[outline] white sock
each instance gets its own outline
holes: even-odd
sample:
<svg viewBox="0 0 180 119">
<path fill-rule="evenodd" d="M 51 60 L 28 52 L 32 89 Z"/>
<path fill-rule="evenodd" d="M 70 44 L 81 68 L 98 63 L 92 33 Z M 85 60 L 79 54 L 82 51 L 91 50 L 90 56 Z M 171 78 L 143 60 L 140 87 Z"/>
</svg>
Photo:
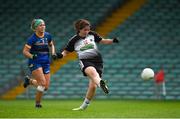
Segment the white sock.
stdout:
<svg viewBox="0 0 180 119">
<path fill-rule="evenodd" d="M 89 105 L 90 104 L 90 100 L 86 98 L 85 99 L 81 106 L 79 106 L 83 109 L 86 109 Z"/>
</svg>

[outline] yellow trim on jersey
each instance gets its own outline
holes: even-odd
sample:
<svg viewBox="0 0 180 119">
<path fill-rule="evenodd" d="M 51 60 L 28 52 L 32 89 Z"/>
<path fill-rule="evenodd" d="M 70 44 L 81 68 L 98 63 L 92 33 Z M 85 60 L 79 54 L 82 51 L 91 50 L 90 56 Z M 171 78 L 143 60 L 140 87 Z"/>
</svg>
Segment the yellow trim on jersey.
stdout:
<svg viewBox="0 0 180 119">
<path fill-rule="evenodd" d="M 32 47 L 27 44 L 24 45 L 30 49 Z"/>
</svg>

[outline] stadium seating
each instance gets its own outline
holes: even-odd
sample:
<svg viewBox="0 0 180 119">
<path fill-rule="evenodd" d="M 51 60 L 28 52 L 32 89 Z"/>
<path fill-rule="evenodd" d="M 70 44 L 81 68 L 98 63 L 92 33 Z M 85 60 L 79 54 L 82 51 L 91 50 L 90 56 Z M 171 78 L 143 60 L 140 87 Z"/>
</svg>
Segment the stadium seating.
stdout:
<svg viewBox="0 0 180 119">
<path fill-rule="evenodd" d="M 114 74 L 111 80 L 115 80 L 116 75 L 121 75 L 125 78 L 120 78 L 116 83 L 121 83 L 127 80 L 126 86 L 121 86 L 120 88 L 121 92 L 125 91 L 125 98 L 133 98 L 139 99 L 137 98 L 148 99 L 156 99 L 155 94 L 155 90 L 154 81 L 144 82 L 140 79 L 140 74 L 143 68 L 148 67 L 153 68 L 156 72 L 162 68 L 165 70 L 165 78 L 166 82 L 167 94 L 166 99 L 179 99 L 178 95 L 179 93 L 179 70 L 178 66 L 179 62 L 178 57 L 179 59 L 179 54 L 177 53 L 179 50 L 179 40 L 177 40 L 179 37 L 178 33 L 179 31 L 179 17 L 180 13 L 178 10 L 179 5 L 179 1 L 173 1 L 165 0 L 163 1 L 149 0 L 141 9 L 132 16 L 127 19 L 123 24 L 117 27 L 114 31 L 109 34 L 109 37 L 119 36 L 121 41 L 118 47 L 113 46 L 113 49 L 108 52 L 108 48 L 101 47 L 103 53 L 110 54 L 113 52 L 113 54 L 119 54 L 114 56 L 112 60 L 116 60 L 116 65 L 120 65 L 118 72 L 118 74 Z M 106 76 L 108 73 L 108 63 L 110 66 L 109 56 L 106 58 L 107 55 L 104 55 L 105 59 L 105 63 L 107 67 L 107 72 L 105 72 Z M 129 91 L 127 91 L 127 86 L 134 87 Z M 140 94 L 135 93 L 133 95 L 131 91 L 136 92 L 140 92 Z M 115 89 L 114 92 L 118 92 Z M 134 95 L 134 97 L 131 96 Z"/>
<path fill-rule="evenodd" d="M 179 43 L 180 35 L 180 26 L 179 22 L 180 18 L 180 14 L 179 7 L 180 7 L 179 0 L 147 0 L 147 3 L 138 11 L 131 16 L 122 24 L 121 24 L 106 37 L 119 37 L 121 43 L 110 45 L 98 45 L 104 59 L 104 72 L 103 79 L 107 80 L 110 88 L 110 94 L 106 95 L 98 88 L 96 98 L 101 99 L 107 98 L 112 99 L 157 99 L 155 85 L 153 80 L 147 81 L 143 81 L 140 76 L 141 71 L 146 67 L 151 67 L 156 72 L 163 68 L 165 72 L 166 88 L 167 94 L 166 99 L 180 99 L 179 93 L 180 91 L 179 85 L 180 81 L 180 57 L 179 53 L 180 47 Z M 74 1 L 70 0 L 44 0 L 41 4 L 37 4 L 35 0 L 27 1 L 19 1 L 15 4 L 11 1 L 4 1 L 4 4 L 0 4 L 0 11 L 3 11 L 2 17 L 0 17 L 0 21 L 4 23 L 0 26 L 1 34 L 0 33 L 1 40 L 0 45 L 2 49 L 0 52 L 1 57 L 0 62 L 0 75 L 1 79 L 0 87 L 5 83 L 11 82 L 15 76 L 19 74 L 23 66 L 26 65 L 26 59 L 21 54 L 23 45 L 26 41 L 26 39 L 31 33 L 29 28 L 30 20 L 37 16 L 45 19 L 47 26 L 47 30 L 53 34 L 57 47 L 62 47 L 74 33 L 73 27 L 72 25 L 73 21 L 79 18 L 88 18 L 92 23 L 94 28 L 111 12 L 122 3 L 123 0 L 102 0 L 94 1 L 96 0 L 87 1 L 78 8 L 79 4 L 83 2 L 83 0 L 78 0 Z M 71 98 L 76 99 L 83 98 L 86 92 L 88 83 L 88 79 L 83 76 L 79 69 L 78 61 L 72 61 L 62 67 L 56 74 L 52 75 L 50 87 L 43 98 L 50 99 L 67 99 Z M 17 99 L 28 98 L 34 98 L 35 89 L 30 87 L 24 94 L 18 96 Z M 7 9 L 11 4 L 11 8 Z"/>
<path fill-rule="evenodd" d="M 8 1 L 2 0 L 0 6 L 1 15 L 0 20 L 2 24 L 0 26 L 1 34 L 0 32 L 1 42 L 0 44 L 1 48 L 0 54 L 1 58 L 0 60 L 1 66 L 0 72 L 1 84 L 2 84 L 0 88 L 1 92 L 0 95 L 14 87 L 8 83 L 13 81 L 18 82 L 16 76 L 20 75 L 22 70 L 27 69 L 27 59 L 22 55 L 22 51 L 23 47 L 26 42 L 27 38 L 32 34 L 30 27 L 31 20 L 34 18 L 41 18 L 45 20 L 47 27 L 47 31 L 51 33 L 55 42 L 57 49 L 62 48 L 70 37 L 75 33 L 73 26 L 73 22 L 78 19 L 83 18 L 89 19 L 91 22 L 93 27 L 97 25 L 101 21 L 115 8 L 119 6 L 124 0 L 113 0 L 109 1 L 105 0 L 94 1 L 96 0 L 88 1 L 78 0 L 74 1 L 70 0 L 51 0 L 53 1 L 48 0 L 38 1 L 34 0 L 28 1 L 29 0 L 22 1 L 18 0 L 15 4 L 14 1 Z M 26 75 L 30 72 L 26 71 Z M 81 4 L 81 7 L 78 6 Z M 6 84 L 7 86 L 3 85 Z"/>
</svg>

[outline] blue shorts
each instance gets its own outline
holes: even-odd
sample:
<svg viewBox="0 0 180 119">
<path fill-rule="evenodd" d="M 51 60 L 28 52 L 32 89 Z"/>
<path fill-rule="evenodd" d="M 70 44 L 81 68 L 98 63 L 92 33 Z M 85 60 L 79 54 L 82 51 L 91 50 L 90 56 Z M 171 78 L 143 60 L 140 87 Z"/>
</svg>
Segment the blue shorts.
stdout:
<svg viewBox="0 0 180 119">
<path fill-rule="evenodd" d="M 39 68 L 40 67 L 42 67 L 44 75 L 45 74 L 51 73 L 50 72 L 50 64 L 48 63 L 29 63 L 29 65 L 28 66 L 32 74 L 32 70 L 33 71 Z"/>
</svg>

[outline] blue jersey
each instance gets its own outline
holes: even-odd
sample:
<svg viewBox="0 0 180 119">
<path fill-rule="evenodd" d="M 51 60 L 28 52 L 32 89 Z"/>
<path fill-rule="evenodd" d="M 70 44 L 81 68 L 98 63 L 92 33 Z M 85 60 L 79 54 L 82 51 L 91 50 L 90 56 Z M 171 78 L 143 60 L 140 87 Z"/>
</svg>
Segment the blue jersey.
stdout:
<svg viewBox="0 0 180 119">
<path fill-rule="evenodd" d="M 27 45 L 31 47 L 30 52 L 32 54 L 37 54 L 37 58 L 35 59 L 29 59 L 29 64 L 34 63 L 32 62 L 41 63 L 50 63 L 49 54 L 49 49 L 48 45 L 52 40 L 51 35 L 47 32 L 46 31 L 43 38 L 38 37 L 35 33 L 30 37 L 29 37 L 27 41 Z"/>
</svg>

